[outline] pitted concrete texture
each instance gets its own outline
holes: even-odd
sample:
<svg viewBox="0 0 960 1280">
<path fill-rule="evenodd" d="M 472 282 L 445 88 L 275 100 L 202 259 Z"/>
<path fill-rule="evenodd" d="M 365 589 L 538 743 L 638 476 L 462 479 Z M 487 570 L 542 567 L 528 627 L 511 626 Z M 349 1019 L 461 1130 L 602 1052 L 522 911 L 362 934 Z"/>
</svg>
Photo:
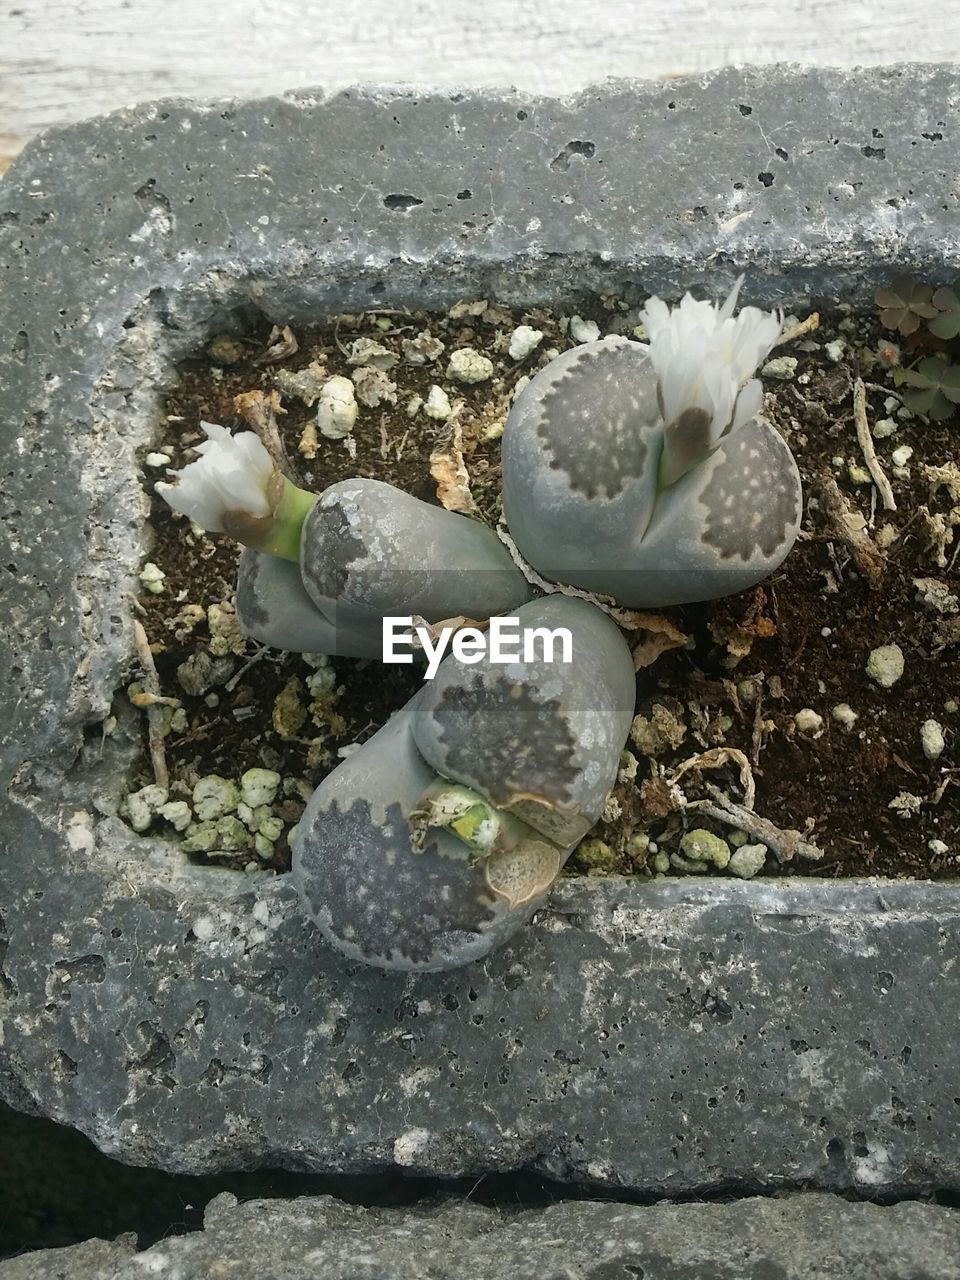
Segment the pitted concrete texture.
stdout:
<svg viewBox="0 0 960 1280">
<path fill-rule="evenodd" d="M 374 304 L 444 305 L 469 295 L 553 304 L 597 288 L 632 298 L 699 285 L 718 297 L 745 266 L 747 300 L 799 306 L 820 293 L 862 302 L 894 266 L 951 279 L 960 265 L 955 115 L 960 73 L 935 66 L 849 74 L 789 69 L 717 73 L 701 80 L 612 86 L 560 102 L 510 95 L 357 92 L 208 105 L 162 102 L 48 134 L 31 144 L 0 185 L 0 422 L 3 434 L 4 557 L 0 939 L 0 1092 L 11 1104 L 81 1128 L 104 1150 L 135 1163 L 191 1172 L 262 1165 L 361 1173 L 393 1164 L 428 1174 L 478 1173 L 530 1164 L 556 1177 L 676 1194 L 726 1186 L 812 1186 L 907 1194 L 960 1183 L 960 1100 L 952 1070 L 960 997 L 960 890 L 956 885 L 564 881 L 530 928 L 488 960 L 448 976 L 386 974 L 337 959 L 303 918 L 289 883 L 192 865 L 168 842 L 134 835 L 115 814 L 141 726 L 120 698 L 118 732 L 104 740 L 100 725 L 135 665 L 128 596 L 146 551 L 146 497 L 136 452 L 156 439 L 161 399 L 176 360 L 259 312 L 286 323 Z"/>
<path fill-rule="evenodd" d="M 141 1280 L 145 1275 L 171 1280 L 217 1277 L 246 1280 L 474 1280 L 476 1276 L 537 1280 L 836 1280 L 954 1280 L 960 1269 L 960 1214 L 955 1210 L 912 1202 L 890 1206 L 850 1203 L 830 1195 L 811 1193 L 776 1199 L 753 1198 L 725 1204 L 633 1206 L 614 1203 L 566 1201 L 540 1210 L 504 1211 L 457 1202 L 412 1209 L 369 1209 L 326 1198 L 286 1201 L 253 1200 L 239 1206 L 233 1196 L 221 1195 L 207 1206 L 204 1231 L 167 1238 L 140 1254 L 133 1243 L 93 1241 L 69 1249 L 41 1251 L 0 1265 L 0 1280 Z"/>
</svg>

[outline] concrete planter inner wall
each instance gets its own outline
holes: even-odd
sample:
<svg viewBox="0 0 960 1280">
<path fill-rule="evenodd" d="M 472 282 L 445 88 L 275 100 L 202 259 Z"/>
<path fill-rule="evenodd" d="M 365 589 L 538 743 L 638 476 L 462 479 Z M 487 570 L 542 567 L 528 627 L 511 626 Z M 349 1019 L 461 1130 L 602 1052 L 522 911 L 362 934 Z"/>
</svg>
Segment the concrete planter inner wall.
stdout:
<svg viewBox="0 0 960 1280">
<path fill-rule="evenodd" d="M 567 881 L 513 945 L 456 974 L 407 976 L 353 966 L 331 952 L 301 917 L 287 881 L 196 867 L 161 840 L 136 837 L 112 815 L 135 740 L 99 731 L 115 690 L 134 666 L 129 597 L 145 552 L 145 498 L 135 452 L 153 439 L 175 362 L 256 314 L 295 324 L 373 305 L 441 307 L 468 296 L 553 305 L 599 289 L 632 299 L 699 286 L 715 297 L 745 268 L 749 301 L 802 308 L 822 297 L 862 303 L 899 268 L 931 280 L 954 279 L 960 262 L 958 98 L 960 74 L 947 67 L 904 67 L 861 73 L 774 69 L 597 89 L 563 102 L 509 95 L 354 92 L 225 104 L 158 103 L 48 134 L 31 145 L 0 184 L 0 420 L 4 434 L 3 783 L 0 879 L 0 1094 L 13 1105 L 76 1126 L 121 1159 L 191 1172 L 265 1164 L 360 1172 L 396 1163 L 418 1173 L 461 1174 L 531 1164 L 556 1177 L 672 1193 L 785 1184 L 905 1194 L 958 1183 L 960 1091 L 955 1074 L 960 888 L 952 884 L 811 881 Z"/>
</svg>

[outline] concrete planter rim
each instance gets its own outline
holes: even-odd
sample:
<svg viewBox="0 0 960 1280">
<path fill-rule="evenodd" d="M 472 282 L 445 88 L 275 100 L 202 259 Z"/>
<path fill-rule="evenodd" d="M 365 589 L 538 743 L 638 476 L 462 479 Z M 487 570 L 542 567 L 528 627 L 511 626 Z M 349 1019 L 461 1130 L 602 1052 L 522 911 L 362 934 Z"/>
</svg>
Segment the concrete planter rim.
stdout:
<svg viewBox="0 0 960 1280">
<path fill-rule="evenodd" d="M 695 80 L 609 85 L 555 102 L 522 95 L 370 89 L 240 103 L 157 102 L 40 136 L 0 182 L 0 395 L 9 456 L 17 460 L 7 493 L 14 577 L 7 629 L 14 689 L 4 692 L 4 876 L 11 891 L 0 911 L 0 1095 L 77 1127 L 122 1158 L 190 1171 L 255 1163 L 350 1170 L 391 1164 L 442 1174 L 533 1162 L 554 1176 L 686 1190 L 761 1174 L 757 1143 L 695 1162 L 680 1153 L 668 1175 L 618 1142 L 613 1123 L 578 1145 L 560 1102 L 575 1084 L 596 1106 L 622 1108 L 603 1087 L 601 1040 L 589 1081 L 573 1067 L 525 1128 L 522 1101 L 501 1080 L 499 1104 L 473 1115 L 440 1108 L 434 1128 L 415 1072 L 475 1041 L 467 1006 L 494 1021 L 546 963 L 555 990 L 581 1002 L 584 965 L 609 1010 L 625 999 L 640 1020 L 649 1010 L 635 984 L 646 929 L 673 939 L 649 959 L 658 1018 L 671 1016 L 672 982 L 695 993 L 673 1054 L 691 1054 L 705 1017 L 695 964 L 676 974 L 671 945 L 710 954 L 709 938 L 739 932 L 759 964 L 766 931 L 828 948 L 823 981 L 847 958 L 866 974 L 881 939 L 900 935 L 928 948 L 931 933 L 960 926 L 960 883 L 819 880 L 563 882 L 529 933 L 489 961 L 454 975 L 366 975 L 336 958 L 301 922 L 290 888 L 280 880 L 185 866 L 162 841 L 136 837 L 98 807 L 130 755 L 121 747 L 94 761 L 95 728 L 132 657 L 127 591 L 141 562 L 145 500 L 132 481 L 175 361 L 251 310 L 293 322 L 319 310 L 358 310 L 387 298 L 438 306 L 468 295 L 551 300 L 612 286 L 628 296 L 703 284 L 718 294 L 745 267 L 749 300 L 790 306 L 834 292 L 861 303 L 895 265 L 938 280 L 955 276 L 960 259 L 951 168 L 956 139 L 915 145 L 960 94 L 955 68 L 899 66 L 863 74 L 792 68 L 724 70 Z M 872 1149 L 851 1101 L 833 1139 L 807 1134 L 797 1106 L 784 1105 L 774 1127 L 797 1146 L 779 1172 L 766 1164 L 769 1183 L 926 1189 L 957 1162 L 938 1146 L 917 1154 L 905 1129 Z M 412 999 L 431 1006 L 418 1016 L 456 1025 L 437 1032 L 409 1082 L 379 1097 L 380 1131 L 367 1124 L 349 1086 L 406 1049 L 374 1049 Z M 311 1096 L 282 1062 L 308 1043 L 335 1084 L 323 1089 L 329 1127 L 295 1124 Z M 704 989 L 725 1008 L 742 972 L 732 951 Z M 719 131 L 698 166 L 662 167 L 695 145 L 707 118 Z M 936 974 L 933 951 L 905 960 L 904 991 Z M 908 1063 L 890 1061 L 874 1092 L 907 1092 Z M 545 1070 L 548 1094 L 576 1054 L 564 1036 Z M 295 985 L 313 980 L 310 1026 L 297 1028 Z M 258 1043 L 230 1037 L 229 1021 L 265 1017 Z M 216 946 L 199 949 L 193 923 L 213 917 Z M 265 943 L 250 943 L 254 902 L 269 921 Z M 171 1097 L 189 1096 L 187 1129 L 172 1122 Z M 840 154 L 831 141 L 841 105 L 850 117 Z M 759 162 L 776 180 L 735 187 Z M 480 1059 L 453 1087 L 480 1088 Z M 510 175 L 496 177 L 506 146 L 518 160 Z M 536 1040 L 533 1004 L 515 1022 Z M 779 995 L 756 993 L 759 1008 L 780 1008 Z M 825 1083 L 808 1085 L 827 1112 Z M 850 169 L 837 178 L 835 154 L 847 155 Z M 932 1009 L 917 1035 L 935 1036 Z M 788 152 L 782 162 L 760 137 Z"/>
</svg>

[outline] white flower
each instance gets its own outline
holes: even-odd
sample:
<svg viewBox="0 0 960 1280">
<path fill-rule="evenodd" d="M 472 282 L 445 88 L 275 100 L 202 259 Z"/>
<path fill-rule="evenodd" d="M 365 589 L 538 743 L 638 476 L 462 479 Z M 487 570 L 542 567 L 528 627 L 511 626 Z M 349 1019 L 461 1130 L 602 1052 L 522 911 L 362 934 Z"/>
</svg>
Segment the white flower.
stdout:
<svg viewBox="0 0 960 1280">
<path fill-rule="evenodd" d="M 272 514 L 267 486 L 274 472 L 274 464 L 258 436 L 251 431 L 233 435 L 223 426 L 202 421 L 202 427 L 208 438 L 196 448 L 200 458 L 181 470 L 171 472 L 177 479 L 177 485 L 160 482 L 154 487 L 173 509 L 186 515 L 208 532 L 221 532 L 224 528 L 224 516 L 230 512 L 243 512 L 260 517 Z"/>
<path fill-rule="evenodd" d="M 767 313 L 748 305 L 734 319 L 733 312 L 743 280 L 742 275 L 721 307 L 694 299 L 688 292 L 673 310 L 657 296 L 650 299 L 640 314 L 649 336 L 649 357 L 657 374 L 662 413 L 668 429 L 687 414 L 686 431 L 695 420 L 702 429 L 696 433 L 704 446 L 699 455 L 713 448 L 724 434 L 738 429 L 758 413 L 762 404 L 762 384 L 751 376 L 772 348 L 783 327 L 782 313 Z"/>
</svg>

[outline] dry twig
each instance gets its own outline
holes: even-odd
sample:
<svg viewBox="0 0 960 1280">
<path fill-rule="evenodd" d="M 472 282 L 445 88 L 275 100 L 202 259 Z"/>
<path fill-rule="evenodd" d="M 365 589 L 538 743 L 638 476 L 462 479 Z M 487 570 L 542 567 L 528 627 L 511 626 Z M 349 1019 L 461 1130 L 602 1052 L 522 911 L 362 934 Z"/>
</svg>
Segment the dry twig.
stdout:
<svg viewBox="0 0 960 1280">
<path fill-rule="evenodd" d="M 165 789 L 169 787 L 169 778 L 165 755 L 163 731 L 163 718 L 159 679 L 146 632 L 141 622 L 133 618 L 132 625 L 138 657 L 144 674 L 143 682 L 145 691 L 155 699 L 147 705 L 148 738 L 155 783 Z"/>
<path fill-rule="evenodd" d="M 299 476 L 287 455 L 280 434 L 275 415 L 284 413 L 278 392 L 274 390 L 267 394 L 259 390 L 246 391 L 234 397 L 234 408 L 259 437 L 275 465 L 281 472 L 295 483 L 300 483 Z"/>
<path fill-rule="evenodd" d="M 876 454 L 866 412 L 866 392 L 863 380 L 857 376 L 853 385 L 854 419 L 858 441 L 868 470 L 882 498 L 885 510 L 896 511 L 896 504 L 891 486 L 881 466 Z"/>
<path fill-rule="evenodd" d="M 830 525 L 832 534 L 847 546 L 860 572 L 873 590 L 879 589 L 885 573 L 886 559 L 866 531 L 865 522 L 859 512 L 853 510 L 832 476 L 825 476 L 820 483 L 820 492 L 823 511 Z"/>
<path fill-rule="evenodd" d="M 717 747 L 688 758 L 675 767 L 671 776 L 671 782 L 676 784 L 685 773 L 692 769 L 718 769 L 729 763 L 735 764 L 738 768 L 746 807 L 752 811 L 755 798 L 755 784 L 750 763 L 744 753 L 737 748 L 725 747 Z"/>
<path fill-rule="evenodd" d="M 781 334 L 775 343 L 774 347 L 785 345 L 810 332 L 816 331 L 819 327 L 820 321 L 820 316 L 818 312 L 813 312 L 803 321 L 799 322 Z"/>
<path fill-rule="evenodd" d="M 686 808 L 696 810 L 717 821 L 746 832 L 768 847 L 781 863 L 790 861 L 797 856 L 806 860 L 819 861 L 823 856 L 822 850 L 802 837 L 801 833 L 793 829 L 781 829 L 767 819 L 732 801 L 718 788 L 707 783 L 712 799 L 689 802 Z"/>
</svg>

